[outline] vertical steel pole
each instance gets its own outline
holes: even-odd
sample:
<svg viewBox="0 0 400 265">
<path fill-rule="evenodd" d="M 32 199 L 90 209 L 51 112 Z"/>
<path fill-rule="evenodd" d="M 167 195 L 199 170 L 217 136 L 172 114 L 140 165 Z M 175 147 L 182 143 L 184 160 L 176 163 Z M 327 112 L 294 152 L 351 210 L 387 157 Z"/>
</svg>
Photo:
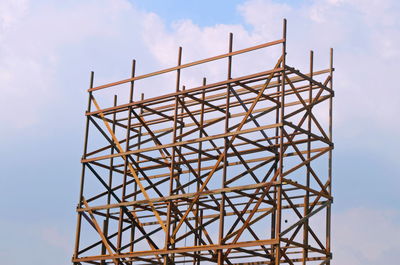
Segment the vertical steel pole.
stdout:
<svg viewBox="0 0 400 265">
<path fill-rule="evenodd" d="M 120 208 L 119 219 L 118 233 L 117 244 L 117 249 L 119 252 L 122 245 L 123 235 L 124 214 L 122 208 Z M 130 135 L 131 130 L 132 110 L 132 106 L 129 106 L 128 111 L 128 117 L 126 134 L 125 141 L 126 141 L 125 146 L 125 151 L 126 153 L 129 149 Z M 126 198 L 126 192 L 127 186 L 126 188 L 128 169 L 128 157 L 126 157 L 124 163 L 124 170 L 122 188 L 122 196 L 121 201 L 124 202 Z M 129 103 L 133 102 L 134 88 L 134 81 L 131 81 L 130 84 Z M 134 77 L 135 73 L 136 61 L 134 60 L 133 59 L 132 64 L 131 77 Z M 117 103 L 115 97 L 115 104 Z M 132 230 L 131 232 L 131 238 L 132 236 Z M 131 246 L 132 248 L 132 243 Z"/>
<path fill-rule="evenodd" d="M 199 217 L 200 221 L 199 219 L 200 224 L 198 225 L 203 226 L 203 223 L 204 211 L 202 208 L 200 211 L 200 219 Z M 199 238 L 203 238 L 202 237 L 203 232 L 201 228 L 199 231 Z M 197 265 L 200 265 L 201 264 L 201 260 L 199 257 L 198 260 Z M 199 250 L 199 255 L 201 255 L 201 253 Z"/>
<path fill-rule="evenodd" d="M 280 132 L 279 163 L 279 175 L 278 182 L 280 183 L 277 188 L 277 202 L 276 200 L 277 205 L 276 226 L 276 239 L 278 239 L 278 242 L 275 255 L 275 265 L 279 265 L 281 257 L 280 240 L 281 224 L 282 208 L 281 210 L 282 202 L 282 182 L 283 168 L 284 164 L 283 163 L 284 147 L 283 142 L 284 144 L 284 128 L 283 124 L 284 118 L 285 93 L 285 89 L 286 53 L 286 30 L 287 22 L 285 18 L 283 21 L 283 37 L 284 41 L 282 44 L 282 65 L 283 69 L 281 75 L 282 75 L 281 88 L 282 88 L 281 92 L 280 123 L 282 124 L 280 128 Z"/>
<path fill-rule="evenodd" d="M 167 218 L 166 223 L 167 232 L 165 238 L 165 244 L 164 249 L 168 249 L 170 245 L 172 239 L 170 235 L 171 230 L 170 225 L 171 227 L 171 217 L 172 205 L 172 201 L 169 201 L 167 208 Z M 175 148 L 172 148 L 171 161 L 170 175 L 169 184 L 169 196 L 173 195 L 174 184 L 175 162 L 175 157 L 176 155 Z M 176 142 L 178 114 L 178 94 L 175 99 L 174 113 L 173 130 L 173 137 L 172 142 L 174 143 Z M 180 78 L 181 70 L 177 68 L 176 85 L 176 92 L 179 92 L 180 86 Z M 179 47 L 178 56 L 178 66 L 182 65 L 181 64 L 182 54 L 182 47 Z M 164 265 L 170 264 L 168 255 L 164 255 Z"/>
<path fill-rule="evenodd" d="M 138 150 L 142 149 L 141 148 L 142 127 L 143 126 L 140 126 L 138 130 L 137 149 Z M 132 252 L 134 251 L 134 247 L 133 243 L 135 235 L 135 226 L 132 226 L 131 233 L 131 239 L 132 245 L 131 243 L 130 251 Z M 137 182 L 135 182 L 134 187 L 134 193 L 133 200 L 136 201 L 137 199 L 138 190 L 138 186 Z M 143 108 L 140 106 L 139 110 L 140 116 L 143 115 Z M 141 93 L 141 95 L 140 100 L 143 101 L 144 99 L 144 93 Z M 132 206 L 132 211 L 136 211 L 136 205 Z M 139 155 L 137 155 L 136 158 L 139 164 Z M 133 102 L 133 97 L 132 100 Z"/>
<path fill-rule="evenodd" d="M 195 246 L 200 245 L 201 243 L 201 229 L 198 230 L 199 224 L 201 224 L 201 220 L 198 219 L 202 217 L 199 217 L 200 207 L 199 203 L 196 203 L 196 207 L 195 211 L 196 215 L 195 230 L 196 228 L 197 238 L 195 235 Z M 203 144 L 201 140 L 198 145 L 198 150 L 199 150 L 198 154 L 197 163 L 197 174 L 200 178 L 201 174 L 202 158 L 202 148 Z M 200 127 L 203 127 L 204 123 L 204 110 L 205 104 L 204 106 L 205 96 L 205 89 L 203 89 L 202 92 L 202 99 L 200 107 Z M 197 256 L 201 254 L 201 252 L 195 252 L 195 257 L 193 261 L 193 265 L 200 264 L 201 259 Z M 199 178 L 196 182 L 196 193 L 200 188 L 200 183 Z M 203 136 L 203 131 L 199 129 L 199 138 L 200 140 Z M 206 86 L 206 78 L 203 78 L 202 86 Z"/>
<path fill-rule="evenodd" d="M 106 220 L 103 220 L 103 229 L 105 238 L 107 238 L 108 234 L 107 235 L 108 229 L 108 220 L 104 219 Z M 103 243 L 102 245 L 101 251 L 101 255 L 106 255 L 106 247 Z M 99 263 L 102 265 L 106 265 L 106 260 L 103 260 Z"/>
<path fill-rule="evenodd" d="M 271 214 L 271 238 L 276 238 L 277 235 L 276 230 L 277 207 L 277 196 L 278 188 L 275 184 L 273 188 L 274 192 L 273 197 L 275 203 L 274 208 Z M 280 146 L 279 143 L 280 128 L 276 126 L 275 131 L 275 142 L 276 150 L 275 159 L 273 171 L 274 176 L 279 173 L 278 172 L 279 168 L 278 170 L 280 156 L 278 151 Z M 279 97 L 281 90 L 281 77 L 279 74 L 277 77 L 277 82 L 276 91 L 277 99 L 280 103 L 280 99 Z M 277 125 L 280 121 L 280 107 L 276 107 L 275 118 L 275 122 Z M 276 246 L 272 245 L 274 246 L 271 246 L 271 264 L 272 264 L 274 256 L 276 252 Z"/>
<path fill-rule="evenodd" d="M 109 180 L 108 185 L 111 190 L 112 187 L 113 169 L 114 159 L 112 156 L 110 159 L 110 161 Z M 116 112 L 114 112 L 112 122 L 113 120 L 112 126 L 112 130 L 115 135 L 116 125 Z M 111 193 L 112 192 L 108 191 L 107 198 L 107 204 L 110 204 L 111 200 Z M 106 219 L 108 223 L 110 216 L 110 209 L 107 209 L 107 214 Z M 118 96 L 114 95 L 114 108 L 117 104 L 117 97 Z M 114 149 L 112 146 L 111 149 L 110 154 L 113 155 L 114 153 Z"/>
<path fill-rule="evenodd" d="M 219 231 L 218 244 L 221 245 L 223 244 L 224 234 L 224 227 L 225 205 L 225 196 L 226 196 L 224 192 L 222 192 L 221 195 L 220 209 L 219 224 Z M 228 137 L 224 137 L 224 153 L 223 168 L 223 172 L 221 188 L 225 188 L 226 184 L 227 168 L 228 164 L 227 157 L 228 148 L 229 148 L 228 144 L 229 142 Z M 230 94 L 231 85 L 232 84 L 228 83 L 226 92 L 225 117 L 225 127 L 224 132 L 225 134 L 229 132 L 229 120 L 230 116 L 229 112 Z M 228 67 L 227 76 L 228 80 L 231 79 L 232 65 L 232 56 L 228 56 Z M 221 248 L 218 252 L 218 264 L 220 265 L 224 264 L 224 254 Z M 233 35 L 234 34 L 230 33 L 229 38 L 229 53 L 231 53 L 233 48 Z"/>
<path fill-rule="evenodd" d="M 123 235 L 124 214 L 122 208 L 120 208 L 119 219 L 118 233 L 117 244 L 117 248 L 118 252 L 119 252 L 122 245 Z M 125 144 L 125 151 L 126 153 L 129 149 L 130 135 L 131 129 L 132 111 L 132 107 L 131 105 L 128 109 L 128 117 L 126 134 L 125 139 L 126 143 Z M 124 162 L 124 170 L 122 188 L 122 196 L 121 200 L 123 203 L 126 199 L 126 192 L 127 186 L 126 188 L 128 169 L 128 165 L 129 161 L 127 156 Z M 129 103 L 133 102 L 134 88 L 134 81 L 130 81 Z M 135 72 L 136 62 L 134 59 L 132 62 L 131 77 L 135 77 Z M 132 228 L 131 230 L 131 234 L 130 238 L 132 239 Z M 133 248 L 132 244 L 131 244 L 130 248 Z"/>
<path fill-rule="evenodd" d="M 330 256 L 331 251 L 331 204 L 327 204 L 326 225 L 326 249 L 329 254 Z M 333 97 L 334 95 L 332 94 L 329 100 L 329 139 L 332 144 L 333 142 L 333 133 L 332 129 L 333 117 Z M 328 190 L 330 195 L 332 196 L 332 150 L 329 151 L 328 172 L 328 178 L 329 183 Z M 330 77 L 329 88 L 333 90 L 333 50 L 331 47 L 330 52 Z M 328 260 L 327 265 L 331 265 L 330 264 L 331 255 Z"/>
<path fill-rule="evenodd" d="M 304 222 L 303 239 L 303 245 L 305 246 L 303 249 L 303 265 L 306 265 L 306 260 L 308 256 L 308 234 L 309 228 L 308 230 L 309 223 L 308 219 Z M 307 126 L 309 127 L 307 129 L 310 134 L 312 131 L 312 121 L 311 117 L 312 105 L 312 87 L 313 85 L 311 81 L 309 81 L 309 95 L 308 93 L 309 103 L 308 101 L 309 106 L 307 110 L 308 114 Z M 309 210 L 309 191 L 308 188 L 305 192 L 305 194 L 303 217 L 307 215 Z M 307 160 L 310 160 L 311 156 L 311 137 L 309 133 L 307 139 Z M 313 51 L 310 51 L 309 67 L 310 77 L 312 80 L 313 76 Z M 309 188 L 310 186 L 310 174 L 311 174 L 310 170 L 311 162 L 307 163 L 306 182 L 306 187 Z"/>
<path fill-rule="evenodd" d="M 131 114 L 132 110 L 132 106 L 130 106 L 128 110 L 128 119 L 126 137 L 126 146 L 125 148 L 127 152 L 130 148 L 130 140 L 131 126 L 132 116 Z M 135 235 L 135 227 L 133 222 L 131 222 L 130 246 L 130 252 L 133 252 L 134 248 L 133 241 L 134 243 Z M 130 85 L 129 102 L 129 103 L 133 103 L 134 89 L 134 81 L 132 81 Z M 136 60 L 132 60 L 131 77 L 135 77 L 136 65 Z M 134 201 L 136 200 L 137 184 L 135 180 L 134 187 Z M 140 133 L 141 131 L 139 129 L 138 140 L 139 142 L 140 140 Z M 139 156 L 136 156 L 136 159 L 139 164 Z M 134 211 L 136 206 L 132 206 L 132 210 Z M 128 171 L 124 171 L 124 175 L 126 175 Z M 131 261 L 130 264 L 133 264 L 133 261 Z"/>
<path fill-rule="evenodd" d="M 113 171 L 114 158 L 112 156 L 110 159 L 109 177 L 108 184 L 109 189 L 110 189 L 107 194 L 107 204 L 111 204 L 111 191 L 112 187 Z M 105 237 L 106 239 L 108 235 L 109 220 L 110 218 L 110 209 L 107 209 L 106 214 L 106 218 L 103 223 L 103 233 Z M 113 113 L 112 124 L 112 130 L 115 135 L 116 123 L 116 112 Z M 106 254 L 106 247 L 103 243 L 102 246 L 102 255 Z M 118 96 L 114 95 L 114 102 L 113 106 L 115 107 L 117 104 L 117 97 Z M 111 147 L 110 154 L 113 155 L 114 153 L 114 149 L 112 145 Z M 101 264 L 105 264 L 107 263 L 103 260 Z"/>
<path fill-rule="evenodd" d="M 76 233 L 75 244 L 74 257 L 77 258 L 78 256 L 80 240 L 81 224 L 82 213 L 80 211 L 77 216 L 77 222 Z M 83 194 L 85 178 L 85 172 L 86 166 L 84 162 L 82 165 L 81 175 L 80 186 L 79 198 L 77 208 L 82 208 L 83 198 Z M 85 134 L 84 139 L 83 158 L 86 158 L 88 142 L 89 128 L 89 122 L 90 124 L 89 116 L 87 116 L 86 119 Z M 91 111 L 92 92 L 89 92 L 87 109 L 87 113 Z M 90 75 L 90 83 L 89 88 L 93 88 L 94 76 L 94 72 L 92 71 Z"/>
</svg>

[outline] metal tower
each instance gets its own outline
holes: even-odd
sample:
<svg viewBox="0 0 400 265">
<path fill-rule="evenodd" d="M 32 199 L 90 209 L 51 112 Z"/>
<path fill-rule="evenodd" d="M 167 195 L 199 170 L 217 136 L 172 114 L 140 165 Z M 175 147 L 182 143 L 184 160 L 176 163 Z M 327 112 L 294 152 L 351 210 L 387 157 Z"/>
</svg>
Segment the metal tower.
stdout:
<svg viewBox="0 0 400 265">
<path fill-rule="evenodd" d="M 313 70 L 313 53 L 310 54 L 310 68 L 308 73 L 303 73 L 286 64 L 286 21 L 284 21 L 282 39 L 239 50 L 233 50 L 233 38 L 231 33 L 227 52 L 210 58 L 183 64 L 180 47 L 177 66 L 147 74 L 135 75 L 135 60 L 132 69 L 132 78 L 94 87 L 92 74 L 90 83 L 82 168 L 81 186 L 77 211 L 76 244 L 72 260 L 74 264 L 294 264 L 329 264 L 331 257 L 330 241 L 332 158 L 332 101 L 334 94 L 332 87 L 333 64 L 331 51 L 329 68 L 317 71 Z M 279 50 L 273 67 L 245 75 L 233 73 L 236 58 L 256 51 L 270 49 Z M 204 77 L 197 86 L 185 87 L 183 81 L 184 71 L 201 65 L 206 67 L 214 62 L 225 62 L 225 74 L 216 82 L 210 82 Z M 173 92 L 134 100 L 138 86 L 146 80 L 175 75 Z M 119 92 L 118 99 L 109 94 Z M 165 92 L 168 87 L 159 87 Z"/>
</svg>

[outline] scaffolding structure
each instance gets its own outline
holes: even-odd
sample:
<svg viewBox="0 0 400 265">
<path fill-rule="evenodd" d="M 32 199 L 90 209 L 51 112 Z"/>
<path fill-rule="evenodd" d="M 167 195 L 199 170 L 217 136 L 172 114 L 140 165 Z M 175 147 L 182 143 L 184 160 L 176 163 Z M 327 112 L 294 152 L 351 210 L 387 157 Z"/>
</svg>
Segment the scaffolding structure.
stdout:
<svg viewBox="0 0 400 265">
<path fill-rule="evenodd" d="M 286 64 L 286 20 L 284 20 L 282 39 L 234 51 L 232 33 L 229 39 L 229 49 L 226 53 L 203 60 L 182 64 L 182 51 L 180 47 L 177 66 L 148 74 L 135 76 L 135 60 L 132 69 L 132 78 L 95 87 L 91 75 L 82 166 L 81 186 L 77 211 L 76 243 L 72 260 L 74 264 L 190 264 L 331 264 L 331 204 L 333 200 L 331 193 L 332 165 L 332 101 L 334 94 L 332 87 L 333 62 L 331 49 L 329 68 L 317 71 L 313 69 L 313 53 L 310 54 L 310 72 L 305 74 Z M 273 68 L 243 76 L 232 76 L 233 57 L 269 47 L 279 47 L 280 53 Z M 211 84 L 204 78 L 197 87 L 185 88 L 181 81 L 181 70 L 216 61 L 225 61 L 227 76 Z M 175 72 L 175 92 L 145 99 L 143 94 L 139 100 L 134 100 L 135 87 L 141 80 Z M 119 104 L 116 95 L 112 103 L 101 102 L 99 94 L 113 88 L 124 89 L 130 91 L 126 95 L 127 103 Z"/>
</svg>

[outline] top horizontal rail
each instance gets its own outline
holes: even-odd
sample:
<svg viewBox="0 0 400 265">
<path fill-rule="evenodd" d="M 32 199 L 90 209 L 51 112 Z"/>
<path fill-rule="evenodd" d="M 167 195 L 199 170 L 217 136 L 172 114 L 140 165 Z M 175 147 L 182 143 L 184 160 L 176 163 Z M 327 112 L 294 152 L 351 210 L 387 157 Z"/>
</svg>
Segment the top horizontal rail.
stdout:
<svg viewBox="0 0 400 265">
<path fill-rule="evenodd" d="M 271 74 L 278 73 L 286 69 L 282 67 L 273 69 L 246 76 L 230 79 L 223 81 L 219 81 L 219 82 L 188 89 L 159 96 L 142 100 L 111 107 L 86 113 L 87 116 L 93 115 L 101 113 L 107 114 L 107 112 L 119 109 L 127 108 L 131 106 L 136 106 L 150 103 L 160 103 L 159 100 L 166 100 L 175 96 L 186 95 L 190 93 L 194 93 L 199 92 L 205 89 L 218 87 L 226 85 L 237 81 L 241 81 L 246 80 L 251 78 L 255 78 Z"/>
<path fill-rule="evenodd" d="M 149 77 L 158 75 L 189 67 L 209 62 L 217 60 L 236 55 L 252 51 L 271 46 L 286 42 L 284 38 L 279 40 L 273 41 L 239 50 L 232 52 L 223 54 L 205 59 L 169 68 L 154 72 L 138 76 L 107 84 L 91 88 L 86 91 L 90 92 L 100 90 L 105 88 L 114 86 L 142 79 Z"/>
</svg>

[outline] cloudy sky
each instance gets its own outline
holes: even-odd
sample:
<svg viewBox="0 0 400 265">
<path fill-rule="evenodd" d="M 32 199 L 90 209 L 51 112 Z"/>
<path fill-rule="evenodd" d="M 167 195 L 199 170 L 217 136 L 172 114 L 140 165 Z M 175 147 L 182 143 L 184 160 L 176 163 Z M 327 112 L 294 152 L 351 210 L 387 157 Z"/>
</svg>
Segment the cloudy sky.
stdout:
<svg viewBox="0 0 400 265">
<path fill-rule="evenodd" d="M 334 264 L 396 264 L 400 250 L 400 183 L 399 142 L 400 92 L 397 80 L 400 57 L 400 2 L 396 0 L 318 0 L 299 1 L 257 0 L 167 0 L 82 0 L 51 1 L 41 0 L 0 0 L 0 124 L 1 128 L 0 219 L 0 259 L 2 264 L 17 265 L 28 264 L 69 264 L 72 253 L 75 224 L 75 207 L 77 200 L 84 127 L 84 111 L 90 70 L 95 71 L 97 85 L 129 77 L 131 59 L 137 59 L 139 74 L 175 65 L 178 45 L 183 46 L 185 59 L 194 59 L 212 55 L 225 49 L 228 33 L 233 31 L 239 47 L 279 39 L 283 17 L 288 18 L 288 63 L 304 70 L 310 49 L 315 50 L 316 68 L 325 68 L 328 64 L 329 47 L 333 47 L 335 52 L 335 72 L 334 177 L 333 240 Z"/>
</svg>

